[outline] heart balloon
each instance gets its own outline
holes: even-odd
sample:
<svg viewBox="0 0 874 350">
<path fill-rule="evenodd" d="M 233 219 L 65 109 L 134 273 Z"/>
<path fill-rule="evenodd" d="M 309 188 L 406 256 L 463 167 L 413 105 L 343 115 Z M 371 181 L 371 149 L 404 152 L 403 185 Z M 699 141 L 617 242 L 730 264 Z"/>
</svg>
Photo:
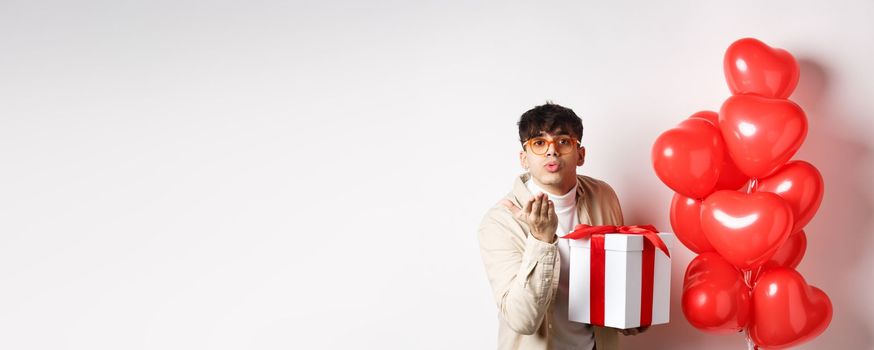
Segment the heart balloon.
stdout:
<svg viewBox="0 0 874 350">
<path fill-rule="evenodd" d="M 833 312 L 832 305 L 827 295 L 819 289 L 809 285 L 799 273 L 792 269 L 784 267 L 777 267 L 764 272 L 755 285 L 752 296 L 753 316 L 749 326 L 749 334 L 751 338 L 758 346 L 768 348 L 785 348 L 799 345 L 814 338 L 823 332 L 828 326 L 831 320 Z"/>
<path fill-rule="evenodd" d="M 789 97 L 795 88 L 799 78 L 799 66 L 791 54 L 784 50 L 771 47 L 758 40 L 751 38 L 745 38 L 736 41 L 728 47 L 724 57 L 724 72 L 730 89 L 733 94 L 756 94 L 766 97 L 784 99 Z"/>
<path fill-rule="evenodd" d="M 677 238 L 687 247 L 694 252 L 698 254 L 715 251 L 711 244 L 707 240 L 701 228 L 700 215 L 701 201 L 694 199 L 675 193 L 672 200 L 670 208 L 670 222 L 673 230 Z"/>
<path fill-rule="evenodd" d="M 739 190 L 746 184 L 749 179 L 749 177 L 743 173 L 731 159 L 726 147 L 726 154 L 724 158 L 723 166 L 720 172 L 720 176 L 714 189 L 715 190 Z"/>
<path fill-rule="evenodd" d="M 789 236 L 793 221 L 791 208 L 783 199 L 773 193 L 763 192 L 746 193 L 725 190 L 714 192 L 703 201 L 701 212 L 701 226 L 707 239 L 719 254 L 739 269 L 749 269 L 760 266 L 770 258 Z"/>
<path fill-rule="evenodd" d="M 714 191 L 719 190 L 737 190 L 744 186 L 750 178 L 742 173 L 738 167 L 734 163 L 726 149 L 723 159 L 723 165 L 720 171 L 719 177 L 715 186 Z M 718 113 L 711 111 L 699 111 L 688 118 L 705 119 L 718 128 L 719 124 L 718 119 L 719 117 Z"/>
<path fill-rule="evenodd" d="M 791 234 L 787 240 L 763 266 L 764 269 L 768 269 L 773 267 L 780 266 L 788 267 L 794 269 L 801 261 L 805 253 L 807 245 L 807 239 L 804 230 Z"/>
<path fill-rule="evenodd" d="M 785 200 L 793 210 L 794 222 L 792 232 L 796 232 L 802 229 L 812 218 L 822 202 L 824 189 L 823 179 L 819 171 L 810 163 L 803 161 L 791 161 L 770 176 L 759 180 L 756 189 L 758 191 L 765 191 L 777 194 Z"/>
<path fill-rule="evenodd" d="M 712 111 L 708 111 L 704 110 L 706 111 L 700 111 L 695 113 L 688 118 L 693 119 L 700 119 L 708 121 L 713 125 L 718 127 L 718 113 Z"/>
<path fill-rule="evenodd" d="M 722 165 L 725 148 L 718 129 L 708 122 L 700 119 L 686 119 L 677 126 L 662 133 L 655 141 L 652 151 L 652 158 L 653 166 L 657 175 L 664 183 L 675 191 L 688 197 L 701 198 L 711 193 L 719 177 L 719 171 Z"/>
<path fill-rule="evenodd" d="M 751 309 L 751 300 L 750 291 L 745 283 L 742 274 L 717 254 L 712 252 L 707 252 L 698 256 L 690 262 L 685 273 L 682 297 L 682 310 L 686 318 L 692 325 L 700 330 L 717 333 L 735 333 L 743 329 L 749 321 Z"/>
<path fill-rule="evenodd" d="M 807 135 L 807 119 L 802 109 L 796 104 L 788 100 L 772 99 L 751 95 L 735 95 L 728 98 L 721 107 L 719 118 L 719 124 L 726 147 L 731 158 L 741 171 L 749 177 L 758 178 L 766 177 L 783 165 L 796 153 Z"/>
</svg>

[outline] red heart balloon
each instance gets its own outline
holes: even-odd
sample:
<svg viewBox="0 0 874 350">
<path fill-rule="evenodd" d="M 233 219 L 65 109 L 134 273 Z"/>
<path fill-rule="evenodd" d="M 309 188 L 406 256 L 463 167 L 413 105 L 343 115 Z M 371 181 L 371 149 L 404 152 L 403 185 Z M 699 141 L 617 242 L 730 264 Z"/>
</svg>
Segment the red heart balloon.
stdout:
<svg viewBox="0 0 874 350">
<path fill-rule="evenodd" d="M 806 251 L 807 243 L 807 239 L 804 230 L 791 234 L 787 240 L 763 266 L 764 269 L 767 269 L 779 266 L 794 268 L 798 266 Z"/>
<path fill-rule="evenodd" d="M 719 177 L 715 186 L 714 191 L 721 190 L 737 190 L 746 184 L 749 179 L 749 177 L 742 173 L 738 167 L 734 163 L 731 159 L 726 149 L 723 159 L 723 165 L 720 171 Z M 700 111 L 689 117 L 706 120 L 708 121 L 717 127 L 719 126 L 718 117 L 719 117 L 718 113 L 711 111 Z"/>
<path fill-rule="evenodd" d="M 707 240 L 701 228 L 700 215 L 701 201 L 694 199 L 675 193 L 672 200 L 670 208 L 670 222 L 673 230 L 677 238 L 687 247 L 694 252 L 699 254 L 710 251 L 711 252 L 716 251 Z"/>
<path fill-rule="evenodd" d="M 824 189 L 823 179 L 820 173 L 814 166 L 807 162 L 798 160 L 789 162 L 769 177 L 759 180 L 756 189 L 758 191 L 765 191 L 777 194 L 785 200 L 793 210 L 794 222 L 792 233 L 800 230 L 812 219 L 822 202 Z"/>
<path fill-rule="evenodd" d="M 833 315 L 832 305 L 827 295 L 819 289 L 809 285 L 799 273 L 792 269 L 784 267 L 776 267 L 763 273 L 757 282 L 752 293 L 753 316 L 749 326 L 749 334 L 752 340 L 759 346 L 769 348 L 782 348 L 796 346 L 812 339 L 821 334 L 828 326 Z"/>
<path fill-rule="evenodd" d="M 711 111 L 700 111 L 695 113 L 688 118 L 693 119 L 700 119 L 708 121 L 713 125 L 718 127 L 718 113 Z"/>
<path fill-rule="evenodd" d="M 751 300 L 750 291 L 745 283 L 742 274 L 717 254 L 712 252 L 707 252 L 698 256 L 690 262 L 685 273 L 682 297 L 682 310 L 687 320 L 696 328 L 705 331 L 717 333 L 735 333 L 743 329 L 749 323 L 751 308 Z"/>
<path fill-rule="evenodd" d="M 701 225 L 707 239 L 719 254 L 739 269 L 750 269 L 765 263 L 788 238 L 792 225 L 792 211 L 788 204 L 777 195 L 767 192 L 755 192 L 750 194 L 726 190 L 714 192 L 703 201 L 701 212 Z"/>
<path fill-rule="evenodd" d="M 741 189 L 747 182 L 750 177 L 743 173 L 731 159 L 727 152 L 727 147 L 724 159 L 723 166 L 720 172 L 720 176 L 714 189 L 715 190 L 731 190 L 733 191 Z"/>
<path fill-rule="evenodd" d="M 802 109 L 790 100 L 772 99 L 751 95 L 735 95 L 727 99 L 722 105 L 719 118 L 719 124 L 726 147 L 731 158 L 741 171 L 749 177 L 758 178 L 766 177 L 783 165 L 795 154 L 805 139 L 807 132 L 807 119 Z"/>
<path fill-rule="evenodd" d="M 718 179 L 725 148 L 718 129 L 708 122 L 700 119 L 687 119 L 680 123 L 677 127 L 667 130 L 656 139 L 652 151 L 652 160 L 655 171 L 659 178 L 674 191 L 693 198 L 702 198 L 711 192 Z"/>
<path fill-rule="evenodd" d="M 796 87 L 799 77 L 799 66 L 791 54 L 784 50 L 771 47 L 758 40 L 751 38 L 745 38 L 736 41 L 728 47 L 724 57 L 724 72 L 730 89 L 733 94 L 756 94 L 766 97 L 783 99 L 788 98 Z"/>
</svg>

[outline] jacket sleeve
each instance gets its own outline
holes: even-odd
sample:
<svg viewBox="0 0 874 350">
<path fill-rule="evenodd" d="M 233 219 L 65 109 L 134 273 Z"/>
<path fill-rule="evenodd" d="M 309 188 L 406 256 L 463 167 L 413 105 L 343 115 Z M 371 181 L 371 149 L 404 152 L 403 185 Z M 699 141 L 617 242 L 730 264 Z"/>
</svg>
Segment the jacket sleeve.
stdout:
<svg viewBox="0 0 874 350">
<path fill-rule="evenodd" d="M 511 228 L 500 219 L 488 214 L 479 226 L 478 233 L 481 254 L 501 317 L 515 332 L 528 335 L 535 333 L 542 322 L 548 306 L 554 294 L 559 276 L 560 262 L 556 242 L 550 243 L 543 242 L 521 231 L 521 227 Z M 523 241 L 518 237 L 526 237 Z"/>
<path fill-rule="evenodd" d="M 609 214 L 614 225 L 625 225 L 620 203 L 619 199 L 614 189 L 605 183 L 608 200 L 611 204 Z"/>
</svg>

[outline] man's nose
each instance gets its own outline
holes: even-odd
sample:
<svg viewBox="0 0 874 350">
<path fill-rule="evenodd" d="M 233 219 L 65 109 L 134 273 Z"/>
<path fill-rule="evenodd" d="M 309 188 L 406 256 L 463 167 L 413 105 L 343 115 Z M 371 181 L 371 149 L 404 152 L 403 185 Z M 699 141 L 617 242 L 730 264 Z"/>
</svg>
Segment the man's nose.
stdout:
<svg viewBox="0 0 874 350">
<path fill-rule="evenodd" d="M 556 148 L 556 144 L 554 143 L 552 143 L 548 145 L 547 153 L 546 151 L 545 156 L 548 157 L 551 155 L 557 157 L 561 155 L 559 155 Z"/>
</svg>

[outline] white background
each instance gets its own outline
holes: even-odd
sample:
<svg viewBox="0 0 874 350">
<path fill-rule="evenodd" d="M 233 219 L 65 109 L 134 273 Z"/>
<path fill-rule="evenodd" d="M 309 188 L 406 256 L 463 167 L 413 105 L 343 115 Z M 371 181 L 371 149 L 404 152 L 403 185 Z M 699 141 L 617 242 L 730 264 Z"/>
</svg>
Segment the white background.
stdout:
<svg viewBox="0 0 874 350">
<path fill-rule="evenodd" d="M 809 249 L 798 271 L 832 298 L 835 314 L 829 329 L 804 349 L 874 349 L 874 267 L 871 212 L 874 205 L 874 98 L 874 3 L 869 1 L 565 2 L 334 1 L 290 2 L 102 1 L 56 2 L 0 0 L 0 349 L 302 349 L 306 348 L 489 349 L 496 345 L 497 312 L 479 255 L 475 229 L 486 209 L 507 193 L 520 171 L 516 124 L 520 113 L 549 99 L 574 109 L 584 120 L 588 162 L 577 171 L 608 181 L 618 191 L 628 223 L 651 223 L 667 229 L 671 191 L 657 179 L 650 165 L 649 148 L 657 135 L 698 110 L 717 110 L 729 93 L 722 72 L 722 54 L 732 41 L 749 35 L 790 51 L 801 63 L 801 79 L 793 99 L 808 112 L 810 133 L 797 157 L 817 165 L 826 180 L 826 193 L 821 209 L 808 227 Z M 739 349 L 745 346 L 742 335 L 715 336 L 689 327 L 679 308 L 679 287 L 690 252 L 675 252 L 672 323 L 623 340 L 625 349 Z"/>
</svg>

